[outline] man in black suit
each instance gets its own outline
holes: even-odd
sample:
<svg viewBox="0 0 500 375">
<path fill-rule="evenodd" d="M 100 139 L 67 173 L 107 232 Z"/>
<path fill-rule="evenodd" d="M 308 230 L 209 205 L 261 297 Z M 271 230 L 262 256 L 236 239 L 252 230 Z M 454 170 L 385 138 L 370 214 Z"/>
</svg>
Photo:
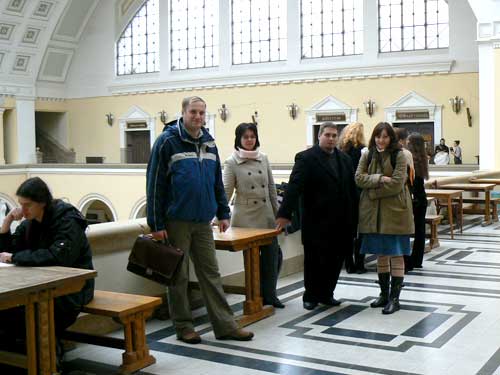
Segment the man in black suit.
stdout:
<svg viewBox="0 0 500 375">
<path fill-rule="evenodd" d="M 356 191 L 352 164 L 350 158 L 336 148 L 338 131 L 334 123 L 325 123 L 320 126 L 318 138 L 320 142 L 311 148 L 297 154 L 287 189 L 277 216 L 276 224 L 278 230 L 285 228 L 290 222 L 292 212 L 297 208 L 301 196 L 303 206 L 301 223 L 304 252 L 304 279 L 305 291 L 303 295 L 303 307 L 311 311 L 320 303 L 336 307 L 341 302 L 333 298 L 333 293 L 338 279 L 345 254 L 352 246 L 353 233 L 357 219 Z"/>
</svg>

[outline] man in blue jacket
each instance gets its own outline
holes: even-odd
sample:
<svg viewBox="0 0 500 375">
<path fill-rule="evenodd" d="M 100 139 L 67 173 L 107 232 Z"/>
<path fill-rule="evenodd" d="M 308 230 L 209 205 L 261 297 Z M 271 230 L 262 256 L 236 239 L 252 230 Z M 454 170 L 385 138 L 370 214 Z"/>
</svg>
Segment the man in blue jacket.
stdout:
<svg viewBox="0 0 500 375">
<path fill-rule="evenodd" d="M 253 333 L 238 328 L 223 291 L 216 258 L 211 221 L 216 215 L 219 221 L 219 228 L 222 233 L 229 227 L 229 219 L 230 213 L 222 181 L 220 160 L 214 140 L 204 127 L 205 121 L 206 104 L 202 98 L 194 96 L 183 99 L 182 105 L 182 117 L 168 124 L 154 144 L 147 170 L 147 220 L 154 238 L 158 240 L 168 239 L 175 246 L 183 250 L 185 255 L 174 281 L 174 285 L 169 287 L 169 301 L 170 311 L 178 339 L 187 343 L 194 344 L 201 342 L 200 335 L 195 331 L 188 297 L 189 265 L 189 257 L 192 260 L 216 339 L 228 339 L 247 341 L 252 339 Z"/>
</svg>

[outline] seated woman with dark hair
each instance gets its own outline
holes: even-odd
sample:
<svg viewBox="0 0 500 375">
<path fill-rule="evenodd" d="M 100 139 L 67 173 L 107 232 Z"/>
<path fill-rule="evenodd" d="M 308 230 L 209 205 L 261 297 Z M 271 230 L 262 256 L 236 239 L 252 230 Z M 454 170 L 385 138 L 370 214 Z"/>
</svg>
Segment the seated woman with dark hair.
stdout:
<svg viewBox="0 0 500 375">
<path fill-rule="evenodd" d="M 0 230 L 0 262 L 11 263 L 20 266 L 61 266 L 86 269 L 93 269 L 91 250 L 85 232 L 87 225 L 86 220 L 76 208 L 70 204 L 54 199 L 46 183 L 38 177 L 34 177 L 23 182 L 17 190 L 16 194 L 21 208 L 14 209 L 5 217 Z M 54 304 L 56 336 L 75 322 L 82 306 L 90 302 L 93 297 L 94 279 L 87 280 L 82 290 L 77 293 L 56 298 Z M 9 348 L 14 348 L 16 340 L 25 338 L 24 311 L 22 307 L 8 310 L 0 311 L 0 343 Z M 10 232 L 12 222 L 25 218 L 17 227 L 14 233 Z"/>
</svg>

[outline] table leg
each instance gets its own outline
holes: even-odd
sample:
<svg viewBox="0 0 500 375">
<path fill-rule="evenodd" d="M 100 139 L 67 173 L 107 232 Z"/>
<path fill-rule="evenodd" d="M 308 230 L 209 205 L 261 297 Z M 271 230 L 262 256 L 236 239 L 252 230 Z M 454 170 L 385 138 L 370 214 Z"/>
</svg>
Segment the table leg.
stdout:
<svg viewBox="0 0 500 375">
<path fill-rule="evenodd" d="M 238 318 L 239 326 L 244 326 L 264 318 L 274 313 L 274 308 L 271 306 L 267 306 L 263 309 L 262 299 L 260 292 L 260 250 L 258 245 L 255 245 L 244 251 L 245 282 L 246 298 L 244 305 L 244 315 Z"/>
<path fill-rule="evenodd" d="M 37 330 L 39 347 L 38 345 L 39 374 L 43 375 L 51 375 L 57 373 L 56 362 L 55 327 L 53 305 L 53 294 L 51 290 L 39 292 L 39 300 L 37 304 L 38 320 Z"/>
<path fill-rule="evenodd" d="M 459 201 L 460 203 L 460 233 L 463 234 L 463 216 L 464 218 L 463 209 L 463 198 L 461 193 L 460 195 Z"/>
<path fill-rule="evenodd" d="M 450 226 L 450 231 L 451 239 L 454 239 L 453 226 L 453 221 L 452 202 L 452 198 L 450 197 L 449 196 L 447 201 L 448 211 L 448 218 Z"/>
<path fill-rule="evenodd" d="M 488 190 L 486 191 L 485 192 L 485 220 L 483 224 L 481 225 L 485 226 L 489 225 L 493 222 L 491 222 L 490 208 L 490 191 Z"/>
<path fill-rule="evenodd" d="M 31 301 L 32 297 L 30 296 L 30 301 L 25 307 L 26 338 L 27 352 L 27 367 L 28 375 L 37 375 L 37 355 L 36 348 L 35 309 L 34 303 L 35 302 Z"/>
</svg>

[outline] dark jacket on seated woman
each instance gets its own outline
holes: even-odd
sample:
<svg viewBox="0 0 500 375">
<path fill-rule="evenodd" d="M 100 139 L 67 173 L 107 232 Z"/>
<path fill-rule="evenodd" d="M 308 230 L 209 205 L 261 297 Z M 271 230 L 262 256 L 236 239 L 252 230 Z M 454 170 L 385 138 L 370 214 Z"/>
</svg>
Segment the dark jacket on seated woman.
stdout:
<svg viewBox="0 0 500 375">
<path fill-rule="evenodd" d="M 13 233 L 0 234 L 0 250 L 12 253 L 12 263 L 18 266 L 61 266 L 86 269 L 93 269 L 91 250 L 85 232 L 88 225 L 81 213 L 73 206 L 60 200 L 54 200 L 50 206 L 45 209 L 42 221 L 32 220 L 23 220 Z M 59 297 L 55 299 L 56 331 L 63 330 L 74 322 L 82 306 L 90 302 L 93 297 L 94 285 L 94 279 L 87 280 L 81 292 Z"/>
</svg>

